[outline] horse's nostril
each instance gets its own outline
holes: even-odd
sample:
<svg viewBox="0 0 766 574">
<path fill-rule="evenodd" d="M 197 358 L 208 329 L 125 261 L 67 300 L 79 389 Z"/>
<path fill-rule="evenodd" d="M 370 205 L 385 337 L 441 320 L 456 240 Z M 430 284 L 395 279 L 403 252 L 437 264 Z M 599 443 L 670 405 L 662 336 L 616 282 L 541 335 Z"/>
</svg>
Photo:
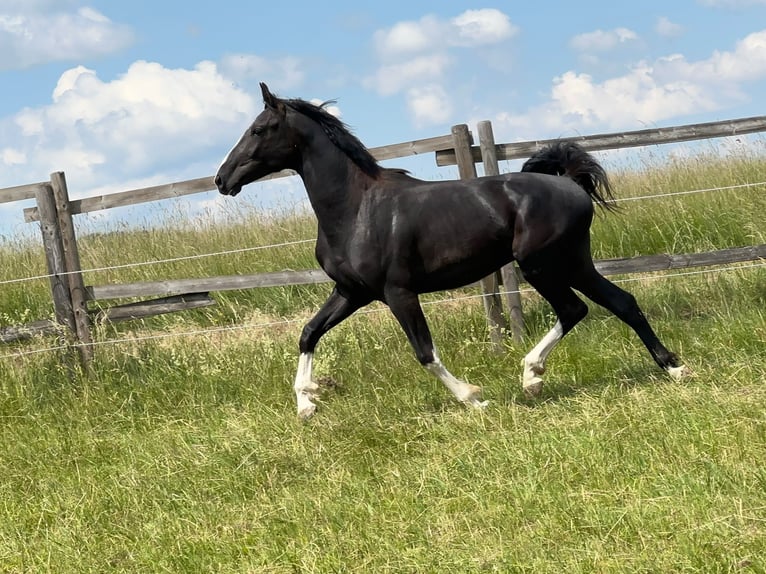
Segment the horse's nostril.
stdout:
<svg viewBox="0 0 766 574">
<path fill-rule="evenodd" d="M 220 188 L 222 184 L 222 179 L 220 175 L 216 175 L 214 179 L 214 182 L 216 186 Z"/>
</svg>

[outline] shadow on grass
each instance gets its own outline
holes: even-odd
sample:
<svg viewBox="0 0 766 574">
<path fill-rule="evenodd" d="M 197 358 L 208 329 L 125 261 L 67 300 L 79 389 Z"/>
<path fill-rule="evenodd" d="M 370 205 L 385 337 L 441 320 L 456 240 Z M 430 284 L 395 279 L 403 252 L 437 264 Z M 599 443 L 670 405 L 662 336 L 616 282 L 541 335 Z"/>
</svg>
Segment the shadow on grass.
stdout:
<svg viewBox="0 0 766 574">
<path fill-rule="evenodd" d="M 531 397 L 525 394 L 519 383 L 510 388 L 505 388 L 501 394 L 490 398 L 493 402 L 503 405 L 514 405 L 531 409 L 538 408 L 543 406 L 586 394 L 600 394 L 609 389 L 614 389 L 620 392 L 626 392 L 632 388 L 660 384 L 668 384 L 674 382 L 653 364 L 648 364 L 644 361 L 637 360 L 633 363 L 624 365 L 612 372 L 608 378 L 591 375 L 576 378 L 568 375 L 547 375 L 541 395 L 536 397 Z"/>
</svg>

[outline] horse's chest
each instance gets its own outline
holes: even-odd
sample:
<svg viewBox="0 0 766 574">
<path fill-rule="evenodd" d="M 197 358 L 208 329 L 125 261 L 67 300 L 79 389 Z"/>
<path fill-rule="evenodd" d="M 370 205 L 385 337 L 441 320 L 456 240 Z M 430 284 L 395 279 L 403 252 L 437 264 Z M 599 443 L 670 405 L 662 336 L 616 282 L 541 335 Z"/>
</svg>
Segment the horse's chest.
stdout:
<svg viewBox="0 0 766 574">
<path fill-rule="evenodd" d="M 320 265 L 330 278 L 334 281 L 339 284 L 361 288 L 368 290 L 373 282 L 376 275 L 376 271 L 375 266 L 371 260 L 362 256 L 358 249 L 351 249 L 338 253 L 326 254 L 318 258 Z"/>
</svg>

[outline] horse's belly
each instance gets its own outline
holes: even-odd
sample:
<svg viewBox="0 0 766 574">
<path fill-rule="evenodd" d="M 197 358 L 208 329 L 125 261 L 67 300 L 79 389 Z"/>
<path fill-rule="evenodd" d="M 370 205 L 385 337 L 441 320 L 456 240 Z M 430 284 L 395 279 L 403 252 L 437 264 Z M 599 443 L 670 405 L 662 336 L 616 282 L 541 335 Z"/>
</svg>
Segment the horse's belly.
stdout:
<svg viewBox="0 0 766 574">
<path fill-rule="evenodd" d="M 476 251 L 466 250 L 459 255 L 455 252 L 451 253 L 447 251 L 429 261 L 424 261 L 422 275 L 413 277 L 417 291 L 426 292 L 457 288 L 473 283 L 492 273 L 513 260 L 513 256 L 511 248 L 503 242 Z"/>
</svg>

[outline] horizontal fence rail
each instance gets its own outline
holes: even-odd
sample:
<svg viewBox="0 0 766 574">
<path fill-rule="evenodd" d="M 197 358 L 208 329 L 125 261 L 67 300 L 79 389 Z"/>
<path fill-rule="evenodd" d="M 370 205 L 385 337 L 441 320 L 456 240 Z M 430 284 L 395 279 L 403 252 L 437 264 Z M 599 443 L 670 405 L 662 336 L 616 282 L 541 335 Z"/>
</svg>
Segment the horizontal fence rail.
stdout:
<svg viewBox="0 0 766 574">
<path fill-rule="evenodd" d="M 141 342 L 163 340 L 174 338 L 205 336 L 230 332 L 239 332 L 245 330 L 252 330 L 291 325 L 302 325 L 306 319 L 298 318 L 269 321 L 262 323 L 242 323 L 234 325 L 219 326 L 185 331 L 172 331 L 142 335 L 136 335 L 132 334 L 123 338 L 100 340 L 87 344 L 91 346 L 112 346 L 127 343 L 135 344 Z M 684 277 L 719 274 L 733 271 L 748 270 L 766 266 L 766 260 L 749 265 L 719 267 L 691 271 L 616 279 L 612 282 L 618 284 L 634 281 L 665 280 Z M 37 348 L 30 350 L 20 350 L 0 356 L 0 360 L 10 358 L 17 358 L 67 349 L 66 345 L 45 348 Z M 460 295 L 441 299 L 422 301 L 423 308 L 473 300 L 484 295 Z M 40 321 L 36 323 L 45 324 L 34 334 L 47 334 L 61 329 L 60 325 L 50 321 Z M 374 314 L 387 311 L 385 307 L 377 306 L 358 311 L 357 315 L 365 315 Z M 518 290 L 518 293 L 532 293 L 536 291 L 532 287 Z M 10 342 L 3 339 L 3 330 L 0 330 L 0 342 Z M 185 297 L 202 296 L 206 294 L 192 294 Z M 116 307 L 105 310 L 111 313 Z M 133 317 L 125 317 L 118 320 L 128 319 Z"/>
<path fill-rule="evenodd" d="M 756 116 L 748 118 L 686 125 L 664 128 L 653 128 L 635 131 L 558 138 L 554 139 L 524 141 L 520 142 L 500 144 L 496 146 L 497 160 L 525 159 L 546 146 L 556 142 L 574 142 L 591 151 L 608 150 L 659 144 L 674 143 L 720 137 L 733 136 L 766 131 L 766 116 Z M 449 166 L 458 164 L 454 149 L 436 150 L 436 162 L 438 166 Z M 476 163 L 483 161 L 480 146 L 471 146 L 471 154 Z"/>
<path fill-rule="evenodd" d="M 51 182 L 41 182 L 39 183 L 29 184 L 0 189 L 0 203 L 6 203 L 25 200 L 34 199 L 40 188 L 45 186 L 49 186 Z"/>
<path fill-rule="evenodd" d="M 254 288 L 317 284 L 333 281 L 320 269 L 272 272 L 247 275 L 221 276 L 202 279 L 185 279 L 156 281 L 86 287 L 86 298 L 93 301 L 99 300 L 154 296 L 166 296 L 184 293 L 249 289 Z M 597 270 L 604 275 L 613 275 L 660 271 L 691 267 L 710 266 L 766 259 L 766 243 L 762 245 L 734 248 L 699 253 L 681 254 L 662 254 L 600 260 L 595 262 Z"/>
<path fill-rule="evenodd" d="M 128 206 L 217 190 L 213 176 L 195 179 L 96 196 L 70 201 L 69 210 L 72 215 L 92 212 L 107 209 Z M 452 135 L 448 135 L 372 148 L 368 151 L 379 161 L 427 153 L 432 153 L 438 150 L 448 148 L 453 145 Z M 24 208 L 24 217 L 26 222 L 40 221 L 37 207 Z M 285 170 L 257 180 L 261 182 L 296 175 L 292 170 Z M 34 198 L 34 190 L 30 197 Z M 31 186 L 21 186 L 21 189 Z"/>
<path fill-rule="evenodd" d="M 153 281 L 86 287 L 86 297 L 93 301 L 99 300 L 154 296 L 164 296 L 184 293 L 218 291 L 226 291 L 268 287 L 279 287 L 323 283 L 331 280 L 321 269 L 310 269 L 298 271 L 283 271 L 246 275 L 236 275 L 201 278 Z"/>
<path fill-rule="evenodd" d="M 597 270 L 604 275 L 612 275 L 653 272 L 695 267 L 712 266 L 766 259 L 766 244 L 726 249 L 698 253 L 682 254 L 661 254 L 603 260 L 595 261 Z"/>
</svg>

